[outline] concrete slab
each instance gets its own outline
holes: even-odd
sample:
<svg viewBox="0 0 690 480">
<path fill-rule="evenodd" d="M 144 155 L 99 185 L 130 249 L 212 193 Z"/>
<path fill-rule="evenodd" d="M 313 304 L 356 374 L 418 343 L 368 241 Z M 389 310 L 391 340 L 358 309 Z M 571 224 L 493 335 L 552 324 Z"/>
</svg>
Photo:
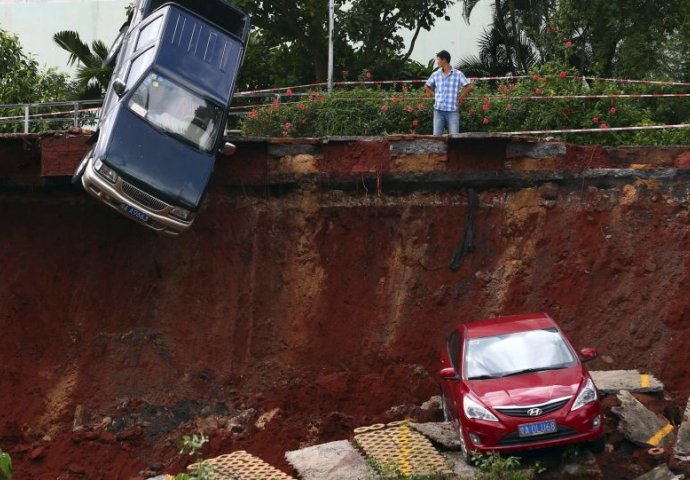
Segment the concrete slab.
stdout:
<svg viewBox="0 0 690 480">
<path fill-rule="evenodd" d="M 674 474 L 665 464 L 659 466 L 648 472 L 638 477 L 634 480 L 676 480 L 684 478 L 684 476 Z"/>
<path fill-rule="evenodd" d="M 670 445 L 672 438 L 673 426 L 663 417 L 654 413 L 648 409 L 632 395 L 629 391 L 621 390 L 617 396 L 621 403 L 621 407 L 612 407 L 611 411 L 620 418 L 618 429 L 627 439 L 639 445 L 656 447 Z"/>
<path fill-rule="evenodd" d="M 645 393 L 662 392 L 664 387 L 662 383 L 652 375 L 641 373 L 637 370 L 613 370 L 609 371 L 590 371 L 593 380 L 599 392 L 605 394 L 617 393 L 620 390 L 626 390 L 636 393 Z"/>
<path fill-rule="evenodd" d="M 360 454 L 348 441 L 342 440 L 314 446 L 298 450 L 286 452 L 285 458 L 295 469 L 302 480 L 320 480 L 324 479 L 339 480 L 367 480 L 367 470 L 364 458 Z"/>
<path fill-rule="evenodd" d="M 689 399 L 685 410 L 683 420 L 679 428 L 676 443 L 674 449 L 674 454 L 675 458 L 683 462 L 690 462 L 690 399 Z"/>
<path fill-rule="evenodd" d="M 454 450 L 460 449 L 460 445 L 458 435 L 451 422 L 431 422 L 427 423 L 410 423 L 410 427 L 428 438 L 435 444 L 439 445 L 447 449 Z"/>
</svg>

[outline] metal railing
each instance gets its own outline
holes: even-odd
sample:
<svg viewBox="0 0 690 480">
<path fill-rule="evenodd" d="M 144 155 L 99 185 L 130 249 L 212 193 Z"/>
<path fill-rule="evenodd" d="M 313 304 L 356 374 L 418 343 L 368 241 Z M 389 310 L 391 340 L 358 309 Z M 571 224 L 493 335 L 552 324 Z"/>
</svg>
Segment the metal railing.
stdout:
<svg viewBox="0 0 690 480">
<path fill-rule="evenodd" d="M 98 123 L 97 122 L 102 104 L 102 99 L 96 100 L 85 100 L 61 102 L 5 104 L 0 105 L 0 131 L 20 132 L 27 133 L 34 131 L 40 131 L 62 129 L 72 127 L 77 128 Z M 15 127 L 2 128 L 3 125 L 11 125 Z"/>
</svg>

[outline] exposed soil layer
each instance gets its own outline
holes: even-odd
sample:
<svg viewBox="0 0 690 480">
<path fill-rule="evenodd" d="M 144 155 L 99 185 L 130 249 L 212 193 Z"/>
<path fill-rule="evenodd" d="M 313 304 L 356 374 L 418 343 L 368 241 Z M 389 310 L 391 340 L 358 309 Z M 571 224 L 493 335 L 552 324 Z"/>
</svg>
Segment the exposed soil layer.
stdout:
<svg viewBox="0 0 690 480">
<path fill-rule="evenodd" d="M 281 195 L 212 189 L 192 231 L 174 240 L 158 237 L 72 189 L 56 189 L 0 193 L 3 224 L 0 242 L 0 323 L 3 344 L 0 357 L 0 445 L 14 456 L 16 479 L 130 479 L 144 471 L 178 471 L 191 460 L 178 454 L 180 436 L 202 430 L 212 437 L 202 454 L 209 457 L 242 448 L 289 472 L 282 453 L 302 446 L 350 437 L 353 427 L 412 415 L 425 420 L 416 406 L 437 393 L 436 375 L 440 347 L 454 324 L 502 314 L 545 310 L 559 321 L 577 347 L 597 347 L 605 358 L 589 363 L 591 369 L 636 368 L 654 373 L 667 387 L 666 398 L 654 401 L 684 407 L 690 391 L 688 333 L 690 326 L 690 211 L 690 182 L 641 181 L 609 188 L 596 188 L 583 181 L 579 186 L 480 191 L 473 250 L 454 273 L 447 266 L 464 232 L 467 204 L 466 191 L 377 196 L 375 191 L 334 191 L 306 182 Z M 253 420 L 242 428 L 230 429 L 223 420 L 252 409 Z"/>
</svg>

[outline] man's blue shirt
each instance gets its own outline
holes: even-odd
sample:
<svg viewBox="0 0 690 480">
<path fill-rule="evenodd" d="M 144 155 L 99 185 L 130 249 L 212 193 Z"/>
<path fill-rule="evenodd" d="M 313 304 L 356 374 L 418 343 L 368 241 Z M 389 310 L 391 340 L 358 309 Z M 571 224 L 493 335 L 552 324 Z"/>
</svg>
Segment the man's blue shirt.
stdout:
<svg viewBox="0 0 690 480">
<path fill-rule="evenodd" d="M 426 85 L 434 90 L 435 101 L 434 108 L 438 110 L 447 111 L 457 111 L 457 100 L 460 87 L 463 87 L 469 84 L 469 81 L 461 71 L 451 67 L 450 73 L 446 76 L 440 68 L 435 71 L 427 80 Z"/>
</svg>

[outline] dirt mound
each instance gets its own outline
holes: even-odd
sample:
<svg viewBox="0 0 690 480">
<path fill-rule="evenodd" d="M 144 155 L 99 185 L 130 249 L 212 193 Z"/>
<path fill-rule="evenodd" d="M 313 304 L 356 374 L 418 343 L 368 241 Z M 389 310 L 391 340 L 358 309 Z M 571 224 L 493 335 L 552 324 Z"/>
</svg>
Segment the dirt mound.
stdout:
<svg viewBox="0 0 690 480">
<path fill-rule="evenodd" d="M 465 229 L 467 197 L 464 191 L 441 193 L 410 192 L 380 197 L 364 191 L 348 193 L 309 183 L 281 194 L 211 191 L 193 230 L 178 239 L 159 238 L 74 190 L 50 190 L 1 194 L 0 205 L 4 222 L 0 243 L 0 323 L 3 334 L 0 364 L 0 447 L 12 453 L 17 479 L 130 479 L 143 471 L 179 470 L 190 460 L 177 454 L 181 434 L 204 430 L 212 435 L 203 455 L 215 455 L 242 448 L 287 471 L 283 452 L 318 442 L 347 438 L 356 426 L 421 414 L 415 406 L 437 393 L 436 375 L 440 347 L 454 324 L 502 314 L 545 310 L 560 322 L 577 347 L 595 346 L 612 362 L 594 361 L 592 369 L 635 368 L 651 371 L 668 386 L 670 402 L 684 407 L 690 388 L 685 368 L 690 357 L 686 342 L 690 321 L 690 300 L 684 289 L 690 282 L 690 183 L 642 181 L 606 188 L 583 185 L 482 191 L 476 216 L 474 249 L 455 273 L 447 267 Z"/>
</svg>

